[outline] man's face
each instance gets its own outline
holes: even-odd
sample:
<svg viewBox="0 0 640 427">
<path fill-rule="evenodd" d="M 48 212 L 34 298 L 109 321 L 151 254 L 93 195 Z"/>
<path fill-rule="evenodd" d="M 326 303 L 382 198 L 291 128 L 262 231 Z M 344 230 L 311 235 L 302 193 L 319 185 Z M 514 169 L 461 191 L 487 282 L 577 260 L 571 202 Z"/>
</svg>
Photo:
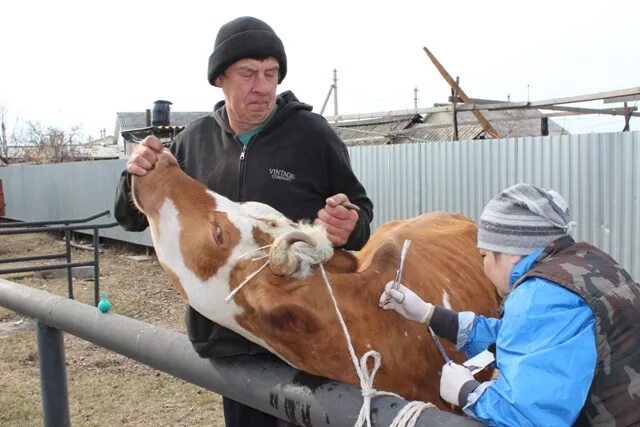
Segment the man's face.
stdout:
<svg viewBox="0 0 640 427">
<path fill-rule="evenodd" d="M 509 281 L 512 269 L 522 257 L 521 256 L 498 253 L 482 249 L 479 249 L 480 253 L 483 258 L 484 272 L 497 289 L 499 295 L 502 297 L 506 296 L 509 290 Z"/>
<path fill-rule="evenodd" d="M 271 57 L 263 60 L 249 59 L 242 59 L 229 66 L 225 72 L 216 79 L 216 86 L 222 88 L 225 97 L 227 110 L 231 120 L 256 127 L 265 121 L 269 116 L 275 105 L 279 73 L 279 63 L 275 58 Z"/>
</svg>

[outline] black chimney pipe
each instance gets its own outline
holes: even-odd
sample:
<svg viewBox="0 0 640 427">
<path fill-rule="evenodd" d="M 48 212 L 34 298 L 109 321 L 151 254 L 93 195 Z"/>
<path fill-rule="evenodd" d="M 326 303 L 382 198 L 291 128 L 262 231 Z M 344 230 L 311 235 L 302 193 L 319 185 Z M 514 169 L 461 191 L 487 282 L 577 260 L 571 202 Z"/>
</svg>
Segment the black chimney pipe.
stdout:
<svg viewBox="0 0 640 427">
<path fill-rule="evenodd" d="M 163 100 L 156 100 L 154 103 L 152 121 L 152 126 L 170 126 L 170 105 L 173 104 L 169 101 Z"/>
<path fill-rule="evenodd" d="M 548 136 L 549 134 L 549 128 L 548 121 L 548 117 L 545 117 L 541 118 L 541 136 Z"/>
</svg>

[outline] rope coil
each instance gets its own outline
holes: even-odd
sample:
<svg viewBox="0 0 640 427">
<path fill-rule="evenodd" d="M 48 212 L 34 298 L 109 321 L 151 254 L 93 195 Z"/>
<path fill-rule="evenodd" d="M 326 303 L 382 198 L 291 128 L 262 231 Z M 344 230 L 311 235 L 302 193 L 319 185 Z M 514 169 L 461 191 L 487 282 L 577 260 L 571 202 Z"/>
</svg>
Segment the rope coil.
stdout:
<svg viewBox="0 0 640 427">
<path fill-rule="evenodd" d="M 363 355 L 358 363 L 349 333 L 336 301 L 333 291 L 322 264 L 320 264 L 321 273 L 336 311 L 337 316 L 347 343 L 348 350 L 359 378 L 363 397 L 363 404 L 354 427 L 360 427 L 364 425 L 371 427 L 371 399 L 378 396 L 387 395 L 403 398 L 395 393 L 376 390 L 373 386 L 375 376 L 381 364 L 381 356 L 376 350 L 369 350 Z M 412 401 L 404 407 L 395 417 L 390 427 L 414 427 L 419 416 L 424 409 L 435 407 L 432 403 L 416 401 Z M 369 371 L 367 365 L 368 358 L 373 358 L 374 362 L 373 368 Z"/>
</svg>

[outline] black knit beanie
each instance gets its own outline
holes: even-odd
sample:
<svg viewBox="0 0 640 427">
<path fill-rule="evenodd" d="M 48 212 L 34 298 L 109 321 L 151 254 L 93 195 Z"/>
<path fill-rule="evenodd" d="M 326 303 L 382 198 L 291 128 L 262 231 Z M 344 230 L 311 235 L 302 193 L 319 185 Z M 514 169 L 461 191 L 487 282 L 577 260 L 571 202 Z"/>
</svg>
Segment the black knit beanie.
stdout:
<svg viewBox="0 0 640 427">
<path fill-rule="evenodd" d="M 258 58 L 275 57 L 279 63 L 279 78 L 278 83 L 282 83 L 287 71 L 287 60 L 283 44 L 272 28 L 264 22 L 256 18 L 247 16 L 237 18 L 223 25 L 217 35 L 213 52 L 209 58 L 208 69 L 208 80 L 210 84 L 215 86 L 215 80 L 232 64 L 239 60 L 247 58 Z"/>
</svg>

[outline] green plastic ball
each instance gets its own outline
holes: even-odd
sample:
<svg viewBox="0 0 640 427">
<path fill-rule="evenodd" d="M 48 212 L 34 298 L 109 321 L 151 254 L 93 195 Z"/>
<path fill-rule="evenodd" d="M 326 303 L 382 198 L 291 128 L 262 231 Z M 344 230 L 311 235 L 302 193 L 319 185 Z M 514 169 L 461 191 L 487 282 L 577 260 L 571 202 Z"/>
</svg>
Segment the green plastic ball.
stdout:
<svg viewBox="0 0 640 427">
<path fill-rule="evenodd" d="M 104 313 L 108 312 L 111 308 L 111 303 L 107 298 L 104 294 L 98 304 L 98 309 L 103 313 Z"/>
</svg>

